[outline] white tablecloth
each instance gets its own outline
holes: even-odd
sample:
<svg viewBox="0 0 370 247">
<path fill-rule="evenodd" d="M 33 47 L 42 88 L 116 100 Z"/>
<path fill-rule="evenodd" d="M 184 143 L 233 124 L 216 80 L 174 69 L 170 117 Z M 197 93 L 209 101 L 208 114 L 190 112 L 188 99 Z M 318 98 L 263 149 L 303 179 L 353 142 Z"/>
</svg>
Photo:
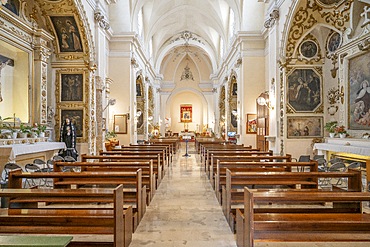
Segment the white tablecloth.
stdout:
<svg viewBox="0 0 370 247">
<path fill-rule="evenodd" d="M 39 152 L 55 150 L 63 149 L 67 148 L 64 142 L 36 142 L 38 143 L 30 144 L 16 144 L 10 145 L 0 146 L 0 148 L 8 149 L 11 148 L 9 159 L 10 162 L 15 160 L 18 155 L 30 154 Z"/>
<path fill-rule="evenodd" d="M 370 145 L 369 147 L 359 146 L 348 145 L 342 144 L 322 143 L 315 143 L 313 149 L 316 150 L 321 150 L 328 151 L 339 152 L 355 154 L 361 155 L 368 156 L 370 157 Z"/>
</svg>

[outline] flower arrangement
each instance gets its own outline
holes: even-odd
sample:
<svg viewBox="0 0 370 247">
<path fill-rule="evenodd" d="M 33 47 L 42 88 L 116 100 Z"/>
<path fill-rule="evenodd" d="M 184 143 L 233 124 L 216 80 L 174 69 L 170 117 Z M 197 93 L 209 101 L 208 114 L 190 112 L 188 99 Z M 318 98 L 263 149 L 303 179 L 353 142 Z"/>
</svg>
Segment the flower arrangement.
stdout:
<svg viewBox="0 0 370 247">
<path fill-rule="evenodd" d="M 327 122 L 324 127 L 329 133 L 333 133 L 337 132 L 336 129 L 337 125 L 337 121 L 330 121 L 332 122 Z"/>
<path fill-rule="evenodd" d="M 347 132 L 345 128 L 346 127 L 342 125 L 340 126 L 336 126 L 335 128 L 335 132 L 339 134 L 346 134 Z"/>
</svg>

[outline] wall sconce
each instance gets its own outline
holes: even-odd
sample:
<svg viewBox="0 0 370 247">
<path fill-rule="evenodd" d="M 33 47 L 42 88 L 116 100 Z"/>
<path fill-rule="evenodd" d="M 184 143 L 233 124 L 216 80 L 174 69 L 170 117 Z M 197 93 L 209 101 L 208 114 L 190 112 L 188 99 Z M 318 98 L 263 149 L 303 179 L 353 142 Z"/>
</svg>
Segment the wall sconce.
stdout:
<svg viewBox="0 0 370 247">
<path fill-rule="evenodd" d="M 107 104 L 103 110 L 102 112 L 103 112 L 111 105 L 115 105 L 116 103 L 116 99 L 109 99 Z"/>
<path fill-rule="evenodd" d="M 266 106 L 269 108 L 267 109 L 273 110 L 274 108 L 274 106 L 272 106 L 270 101 L 267 99 L 261 96 L 257 98 L 257 104 L 262 106 Z"/>
</svg>

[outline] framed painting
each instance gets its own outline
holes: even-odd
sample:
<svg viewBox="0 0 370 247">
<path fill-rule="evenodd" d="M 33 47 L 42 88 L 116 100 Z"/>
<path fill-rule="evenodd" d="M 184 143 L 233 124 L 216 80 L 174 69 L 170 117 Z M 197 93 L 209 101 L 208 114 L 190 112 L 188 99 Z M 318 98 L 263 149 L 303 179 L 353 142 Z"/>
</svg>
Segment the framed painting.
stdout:
<svg viewBox="0 0 370 247">
<path fill-rule="evenodd" d="M 75 73 L 73 74 L 61 74 L 61 80 L 60 78 L 61 84 L 61 101 L 83 101 L 83 74 L 81 73 Z"/>
<path fill-rule="evenodd" d="M 119 115 L 114 115 L 114 132 L 118 134 L 127 134 L 127 114 L 117 114 Z"/>
<path fill-rule="evenodd" d="M 328 36 L 327 45 L 327 50 L 330 52 L 328 53 L 333 53 L 340 47 L 342 42 L 341 35 L 339 33 L 335 32 L 334 32 Z"/>
<path fill-rule="evenodd" d="M 19 16 L 20 3 L 19 0 L 2 0 L 1 2 L 1 6 L 5 7 L 7 9 L 16 15 Z"/>
<path fill-rule="evenodd" d="M 50 16 L 50 18 L 57 36 L 57 40 L 58 46 L 60 52 L 83 52 L 83 47 L 79 30 L 74 16 Z"/>
<path fill-rule="evenodd" d="M 184 104 L 180 105 L 180 113 L 181 121 L 179 122 L 192 122 L 192 105 L 190 104 Z"/>
<path fill-rule="evenodd" d="M 287 138 L 290 139 L 314 138 L 318 138 L 323 137 L 323 117 L 305 116 L 301 116 L 303 117 L 288 117 L 287 120 Z"/>
<path fill-rule="evenodd" d="M 69 118 L 74 126 L 75 126 L 76 132 L 76 136 L 81 138 L 84 137 L 84 110 L 82 109 L 61 109 L 61 118 L 60 116 L 61 123 L 65 121 L 66 118 Z"/>
<path fill-rule="evenodd" d="M 306 69 L 298 68 L 300 69 L 295 69 L 288 75 L 287 80 L 287 100 L 289 105 L 293 108 L 295 112 L 314 112 L 322 103 L 322 78 L 313 68 Z"/>
<path fill-rule="evenodd" d="M 348 120 L 349 124 L 348 125 L 349 129 L 358 130 L 370 130 L 370 61 L 370 51 L 359 56 L 353 58 L 349 60 L 349 79 L 348 90 L 349 94 L 348 101 L 349 99 L 348 105 L 349 109 L 348 114 L 349 119 Z"/>
<path fill-rule="evenodd" d="M 316 56 L 318 51 L 318 47 L 316 43 L 315 42 L 311 40 L 306 40 L 308 41 L 304 41 L 300 46 L 300 52 L 304 57 L 308 58 L 312 58 Z"/>
<path fill-rule="evenodd" d="M 247 114 L 246 117 L 246 134 L 256 134 L 257 132 L 257 114 Z"/>
</svg>

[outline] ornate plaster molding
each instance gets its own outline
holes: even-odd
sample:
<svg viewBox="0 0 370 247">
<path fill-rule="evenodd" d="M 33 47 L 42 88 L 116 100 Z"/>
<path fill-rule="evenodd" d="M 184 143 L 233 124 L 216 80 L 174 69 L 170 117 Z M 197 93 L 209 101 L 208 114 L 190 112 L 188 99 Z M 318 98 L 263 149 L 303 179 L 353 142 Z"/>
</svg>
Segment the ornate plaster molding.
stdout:
<svg viewBox="0 0 370 247">
<path fill-rule="evenodd" d="M 264 27 L 268 29 L 269 28 L 273 27 L 274 26 L 276 22 L 279 18 L 280 15 L 279 10 L 275 9 L 269 14 L 269 16 L 265 22 L 264 23 Z"/>
<path fill-rule="evenodd" d="M 108 22 L 106 17 L 100 9 L 96 9 L 98 10 L 95 10 L 94 17 L 95 21 L 99 23 L 98 24 L 102 29 L 107 30 L 111 27 L 110 26 L 109 22 Z"/>
</svg>

